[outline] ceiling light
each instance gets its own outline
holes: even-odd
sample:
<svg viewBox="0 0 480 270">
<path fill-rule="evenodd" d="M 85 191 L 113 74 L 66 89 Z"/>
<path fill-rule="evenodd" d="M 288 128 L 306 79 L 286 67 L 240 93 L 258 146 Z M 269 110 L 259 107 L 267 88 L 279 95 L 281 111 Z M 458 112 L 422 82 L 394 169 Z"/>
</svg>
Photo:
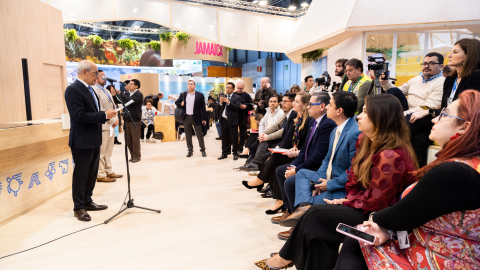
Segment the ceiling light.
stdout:
<svg viewBox="0 0 480 270">
<path fill-rule="evenodd" d="M 305 8 L 309 6 L 310 5 L 306 2 L 305 2 L 300 5 L 304 8 Z"/>
<path fill-rule="evenodd" d="M 252 3 L 255 4 L 259 2 L 258 0 L 253 0 Z"/>
<path fill-rule="evenodd" d="M 132 11 L 134 13 L 138 11 L 138 8 L 135 7 Z"/>
<path fill-rule="evenodd" d="M 291 7 L 290 5 L 288 9 L 291 10 L 295 10 L 297 7 L 293 5 L 291 5 Z"/>
<path fill-rule="evenodd" d="M 133 28 L 139 29 L 141 27 L 139 26 L 133 26 Z"/>
<path fill-rule="evenodd" d="M 259 5 L 262 5 L 263 6 L 267 4 L 267 1 L 259 1 Z"/>
<path fill-rule="evenodd" d="M 100 27 L 106 28 L 109 26 L 107 25 L 103 25 Z"/>
</svg>

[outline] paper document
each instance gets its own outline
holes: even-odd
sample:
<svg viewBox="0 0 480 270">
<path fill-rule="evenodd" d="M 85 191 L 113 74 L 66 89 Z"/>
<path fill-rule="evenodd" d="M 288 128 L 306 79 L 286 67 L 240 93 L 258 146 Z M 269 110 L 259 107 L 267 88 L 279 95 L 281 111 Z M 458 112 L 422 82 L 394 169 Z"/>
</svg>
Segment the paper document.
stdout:
<svg viewBox="0 0 480 270">
<path fill-rule="evenodd" d="M 256 134 L 254 133 L 259 133 L 259 129 L 252 129 L 251 128 L 250 133 Z"/>
<path fill-rule="evenodd" d="M 114 128 L 112 126 L 108 126 L 110 127 L 109 132 L 109 137 L 113 137 L 112 136 L 114 133 Z"/>
<path fill-rule="evenodd" d="M 268 150 L 274 153 L 285 153 L 290 149 L 276 148 L 269 148 Z"/>
<path fill-rule="evenodd" d="M 122 108 L 123 110 L 123 105 L 120 105 L 116 110 L 117 112 L 121 110 Z"/>
</svg>

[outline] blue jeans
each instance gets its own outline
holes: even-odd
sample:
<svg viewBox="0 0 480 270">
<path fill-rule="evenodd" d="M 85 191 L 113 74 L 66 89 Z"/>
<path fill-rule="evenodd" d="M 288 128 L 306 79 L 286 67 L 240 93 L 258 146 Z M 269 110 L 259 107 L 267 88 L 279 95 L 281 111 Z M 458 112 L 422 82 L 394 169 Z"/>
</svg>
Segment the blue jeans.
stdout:
<svg viewBox="0 0 480 270">
<path fill-rule="evenodd" d="M 220 121 L 219 121 L 215 123 L 217 130 L 218 136 L 221 137 L 222 135 L 221 130 L 221 126 Z"/>
</svg>

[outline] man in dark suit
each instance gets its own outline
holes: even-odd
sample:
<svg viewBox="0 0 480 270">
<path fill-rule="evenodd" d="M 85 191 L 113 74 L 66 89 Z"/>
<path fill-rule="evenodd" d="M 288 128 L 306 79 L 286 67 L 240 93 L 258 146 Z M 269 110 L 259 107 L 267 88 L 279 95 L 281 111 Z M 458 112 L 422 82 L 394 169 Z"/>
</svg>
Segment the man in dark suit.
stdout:
<svg viewBox="0 0 480 270">
<path fill-rule="evenodd" d="M 98 70 L 95 64 L 85 60 L 80 62 L 77 66 L 78 79 L 72 84 L 67 87 L 65 91 L 65 100 L 70 116 L 70 121 L 71 125 L 69 139 L 69 145 L 71 149 L 73 160 L 75 164 L 72 182 L 72 193 L 74 204 L 74 216 L 81 221 L 90 221 L 91 218 L 87 211 L 93 211 L 104 210 L 108 208 L 106 205 L 98 205 L 93 202 L 92 198 L 93 190 L 95 186 L 99 163 L 100 151 L 100 147 L 102 143 L 102 126 L 106 121 L 115 117 L 117 113 L 116 110 L 100 111 L 101 106 L 99 100 L 91 86 L 94 85 L 98 75 Z"/>
<path fill-rule="evenodd" d="M 175 103 L 177 107 L 185 109 L 185 117 L 183 121 L 184 128 L 185 132 L 188 151 L 187 157 L 191 157 L 193 154 L 192 131 L 193 127 L 195 129 L 195 133 L 199 142 L 201 152 L 203 157 L 207 157 L 202 129 L 202 125 L 206 125 L 208 118 L 206 110 L 205 99 L 203 94 L 195 91 L 195 80 L 188 80 L 188 91 L 181 93 L 179 98 L 177 99 Z"/>
<path fill-rule="evenodd" d="M 161 100 L 163 98 L 164 94 L 161 92 L 159 93 L 155 96 L 154 95 L 152 99 L 153 103 L 153 106 L 158 110 L 159 110 L 158 106 L 159 100 Z"/>
<path fill-rule="evenodd" d="M 272 222 L 278 223 L 288 217 L 294 210 L 293 204 L 294 200 L 291 196 L 295 195 L 295 183 L 296 173 L 302 169 L 317 171 L 320 167 L 328 151 L 330 135 L 333 129 L 337 126 L 335 122 L 327 117 L 326 113 L 327 111 L 326 107 L 330 102 L 330 97 L 328 93 L 324 92 L 317 92 L 312 95 L 308 107 L 309 115 L 316 120 L 312 121 L 308 127 L 309 133 L 306 138 L 306 142 L 302 148 L 299 154 L 291 164 L 283 165 L 277 168 L 276 173 L 277 178 L 281 191 L 284 204 L 287 209 L 282 216 L 272 217 Z M 278 233 L 278 237 L 282 239 L 287 239 L 292 231 Z"/>
<path fill-rule="evenodd" d="M 219 160 L 227 158 L 228 154 L 233 153 L 233 159 L 236 160 L 238 159 L 238 127 L 239 125 L 238 112 L 240 108 L 241 97 L 239 95 L 233 94 L 236 85 L 232 82 L 228 82 L 226 86 L 226 92 L 225 96 L 220 96 L 220 102 L 222 105 L 221 116 L 220 120 L 222 136 L 222 155 L 218 158 Z"/>
<path fill-rule="evenodd" d="M 131 79 L 126 87 L 129 92 L 125 93 L 117 91 L 115 95 L 119 98 L 125 103 L 129 102 L 131 100 L 135 101 L 127 107 L 128 110 L 132 119 L 129 117 L 124 117 L 125 126 L 125 130 L 127 137 L 127 144 L 130 154 L 131 158 L 129 161 L 133 163 L 139 162 L 141 159 L 141 146 L 140 142 L 141 130 L 141 120 L 142 114 L 143 94 L 139 91 L 140 85 L 140 81 L 136 79 Z M 118 99 L 115 102 L 120 103 Z M 133 125 L 132 120 L 135 124 L 135 126 Z"/>
<path fill-rule="evenodd" d="M 245 82 L 241 80 L 238 80 L 236 86 L 237 92 L 233 94 L 237 94 L 240 98 L 240 107 L 238 112 L 239 126 L 239 139 L 240 137 L 238 148 L 239 153 L 243 152 L 243 150 L 247 135 L 247 126 L 249 114 L 248 115 L 249 111 L 253 110 L 253 102 L 251 97 L 249 93 L 244 92 Z"/>
</svg>

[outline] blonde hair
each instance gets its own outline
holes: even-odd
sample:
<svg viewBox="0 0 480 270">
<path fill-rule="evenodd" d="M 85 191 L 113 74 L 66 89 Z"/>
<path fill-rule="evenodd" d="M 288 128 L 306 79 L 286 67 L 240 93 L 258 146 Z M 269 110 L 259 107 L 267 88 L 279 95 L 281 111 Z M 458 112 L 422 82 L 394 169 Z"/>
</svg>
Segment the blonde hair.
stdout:
<svg viewBox="0 0 480 270">
<path fill-rule="evenodd" d="M 306 120 L 309 115 L 307 106 L 306 105 L 303 109 L 302 113 L 297 113 L 297 117 L 295 118 L 294 123 L 296 124 L 299 118 L 302 116 L 302 123 L 300 127 L 299 126 L 299 131 L 303 129 L 305 125 Z M 301 93 L 297 93 L 296 97 L 297 96 L 300 96 L 301 98 L 301 102 L 304 104 L 308 104 L 310 100 L 311 96 L 309 93 L 302 91 Z"/>
</svg>

